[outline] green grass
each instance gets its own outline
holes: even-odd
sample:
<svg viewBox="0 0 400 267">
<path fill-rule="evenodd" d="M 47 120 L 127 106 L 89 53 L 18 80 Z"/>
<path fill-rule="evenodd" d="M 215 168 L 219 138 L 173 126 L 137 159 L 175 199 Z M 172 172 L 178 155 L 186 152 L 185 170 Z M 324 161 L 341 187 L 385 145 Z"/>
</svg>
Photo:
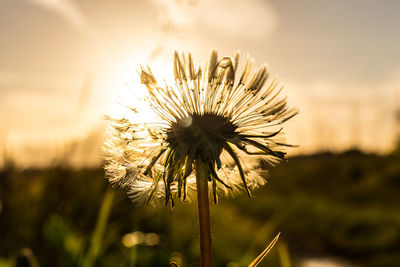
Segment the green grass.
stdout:
<svg viewBox="0 0 400 267">
<path fill-rule="evenodd" d="M 222 199 L 218 205 L 211 204 L 213 247 L 216 266 L 246 266 L 258 256 L 278 232 L 282 233 L 278 243 L 259 266 L 297 266 L 303 258 L 318 256 L 337 257 L 364 266 L 395 266 L 400 260 L 400 215 L 398 211 L 400 204 L 400 165 L 398 156 L 381 157 L 352 152 L 338 155 L 325 154 L 293 158 L 277 167 L 271 168 L 267 186 L 254 193 L 255 197 L 250 199 L 246 195 L 233 199 Z M 115 190 L 108 220 L 97 218 L 104 216 L 104 206 L 100 209 L 104 194 L 109 189 L 101 169 L 83 170 L 56 168 L 20 171 L 10 168 L 0 173 L 0 197 L 4 206 L 0 216 L 0 263 L 6 266 L 20 250 L 27 247 L 31 248 L 41 266 L 81 266 L 82 262 L 89 257 L 94 266 L 167 266 L 171 257 L 179 257 L 183 266 L 197 266 L 199 261 L 196 209 L 195 204 L 177 204 L 174 210 L 168 208 L 134 207 L 124 192 Z M 153 247 L 142 244 L 129 248 L 124 247 L 121 242 L 122 235 L 135 231 L 158 233 L 159 243 Z"/>
</svg>

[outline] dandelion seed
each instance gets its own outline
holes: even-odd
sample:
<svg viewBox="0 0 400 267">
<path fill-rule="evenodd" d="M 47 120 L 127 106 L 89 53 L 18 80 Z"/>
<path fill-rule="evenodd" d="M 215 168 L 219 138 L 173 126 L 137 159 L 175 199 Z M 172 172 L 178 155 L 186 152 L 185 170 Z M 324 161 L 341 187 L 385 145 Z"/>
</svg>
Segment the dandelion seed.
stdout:
<svg viewBox="0 0 400 267">
<path fill-rule="evenodd" d="M 154 204 L 160 200 L 173 203 L 174 198 L 189 199 L 196 188 L 195 169 L 199 161 L 205 163 L 210 191 L 215 202 L 219 196 L 235 195 L 244 190 L 251 197 L 251 191 L 265 184 L 265 175 L 254 159 L 261 157 L 274 165 L 285 158 L 285 147 L 289 146 L 283 140 L 282 124 L 297 114 L 297 109 L 288 109 L 285 98 L 280 99 L 279 94 L 282 88 L 276 78 L 270 79 L 266 65 L 253 72 L 253 59 L 248 58 L 241 75 L 237 78 L 239 52 L 232 57 L 218 58 L 217 53 L 213 51 L 203 73 L 201 68 L 195 68 L 191 54 L 181 56 L 175 53 L 173 69 L 175 83 L 161 86 L 149 67 L 142 67 L 140 75 L 141 81 L 147 88 L 146 101 L 162 123 L 139 123 L 126 118 L 108 118 L 110 125 L 104 148 L 106 162 L 105 169 L 109 182 L 126 188 L 134 202 L 140 204 L 149 203 Z M 128 106 L 128 110 L 136 113 L 136 107 Z"/>
</svg>

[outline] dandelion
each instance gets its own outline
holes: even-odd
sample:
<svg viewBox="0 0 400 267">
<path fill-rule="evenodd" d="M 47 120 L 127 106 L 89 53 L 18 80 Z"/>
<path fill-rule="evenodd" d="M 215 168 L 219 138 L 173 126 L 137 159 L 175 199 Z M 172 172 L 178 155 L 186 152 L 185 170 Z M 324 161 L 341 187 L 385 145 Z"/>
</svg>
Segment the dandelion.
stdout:
<svg viewBox="0 0 400 267">
<path fill-rule="evenodd" d="M 174 83 L 161 85 L 149 67 L 142 67 L 140 75 L 141 81 L 147 89 L 146 101 L 160 120 L 156 123 L 139 123 L 126 118 L 108 118 L 110 122 L 105 148 L 106 163 L 105 167 L 106 175 L 111 183 L 127 188 L 129 194 L 137 204 L 149 203 L 154 204 L 161 199 L 173 205 L 175 198 L 188 199 L 197 191 L 199 212 L 200 236 L 202 240 L 202 231 L 209 236 L 208 191 L 212 193 L 213 200 L 216 204 L 219 196 L 237 195 L 241 190 L 251 196 L 251 192 L 265 183 L 265 175 L 253 157 L 259 155 L 273 165 L 285 158 L 285 147 L 290 146 L 284 142 L 281 125 L 297 114 L 297 109 L 288 109 L 286 99 L 278 97 L 283 85 L 275 78 L 270 78 L 266 65 L 253 72 L 253 59 L 248 57 L 240 77 L 237 75 L 239 52 L 232 57 L 219 58 L 214 50 L 204 70 L 195 67 L 191 54 L 181 55 L 175 52 L 174 61 Z M 202 244 L 201 239 L 201 250 L 211 244 L 211 239 Z M 128 110 L 136 112 L 135 107 L 127 106 Z M 204 262 L 212 260 L 204 260 L 202 255 L 203 266 L 211 266 Z"/>
</svg>

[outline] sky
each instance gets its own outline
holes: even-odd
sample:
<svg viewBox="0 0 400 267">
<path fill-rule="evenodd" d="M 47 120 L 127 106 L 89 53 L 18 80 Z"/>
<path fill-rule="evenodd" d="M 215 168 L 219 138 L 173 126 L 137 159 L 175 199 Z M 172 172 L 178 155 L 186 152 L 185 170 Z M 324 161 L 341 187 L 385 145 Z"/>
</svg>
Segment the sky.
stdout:
<svg viewBox="0 0 400 267">
<path fill-rule="evenodd" d="M 355 147 L 371 152 L 388 153 L 393 149 L 400 126 L 396 122 L 395 111 L 400 108 L 400 53 L 398 47 L 400 40 L 400 2 L 395 0 L 376 1 L 368 0 L 246 0 L 168 0 L 135 1 L 131 0 L 0 0 L 0 125 L 0 149 L 5 155 L 15 158 L 23 166 L 46 164 L 50 160 L 64 161 L 67 155 L 73 155 L 75 165 L 96 164 L 99 160 L 99 148 L 105 123 L 102 115 L 109 113 L 118 91 L 126 89 L 126 82 L 135 89 L 138 82 L 137 71 L 140 64 L 156 66 L 162 74 L 172 70 L 173 51 L 192 51 L 197 64 L 204 64 L 211 50 L 216 49 L 221 56 L 232 55 L 237 50 L 241 50 L 243 62 L 247 54 L 254 58 L 257 66 L 267 63 L 271 72 L 285 84 L 284 94 L 288 96 L 289 105 L 298 107 L 300 114 L 290 121 L 285 129 L 288 142 L 300 145 L 293 153 L 311 153 L 322 150 L 341 151 Z"/>
</svg>

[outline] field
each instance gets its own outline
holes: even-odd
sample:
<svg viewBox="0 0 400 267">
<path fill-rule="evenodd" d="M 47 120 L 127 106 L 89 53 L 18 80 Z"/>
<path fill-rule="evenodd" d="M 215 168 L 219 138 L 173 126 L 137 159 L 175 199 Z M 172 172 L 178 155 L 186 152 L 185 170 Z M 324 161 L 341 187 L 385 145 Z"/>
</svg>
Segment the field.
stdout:
<svg viewBox="0 0 400 267">
<path fill-rule="evenodd" d="M 211 205 L 214 258 L 215 266 L 246 266 L 259 254 L 279 231 L 282 235 L 273 250 L 259 266 L 301 266 L 302 261 L 311 258 L 327 258 L 336 259 L 347 264 L 359 266 L 395 266 L 400 260 L 400 198 L 400 157 L 394 154 L 386 156 L 368 155 L 355 150 L 336 155 L 328 153 L 309 156 L 297 156 L 274 168 L 264 165 L 270 172 L 267 186 L 255 193 L 255 197 L 250 199 L 245 195 L 232 199 L 221 199 L 218 205 Z M 11 164 L 0 173 L 0 238 L 0 266 L 10 266 L 25 247 L 30 249 L 40 266 L 167 266 L 172 259 L 184 266 L 197 266 L 199 259 L 196 213 L 196 206 L 192 203 L 178 204 L 173 210 L 169 207 L 135 207 L 123 191 L 111 190 L 105 179 L 101 168 L 76 170 L 59 166 L 43 169 L 16 170 Z"/>
</svg>

